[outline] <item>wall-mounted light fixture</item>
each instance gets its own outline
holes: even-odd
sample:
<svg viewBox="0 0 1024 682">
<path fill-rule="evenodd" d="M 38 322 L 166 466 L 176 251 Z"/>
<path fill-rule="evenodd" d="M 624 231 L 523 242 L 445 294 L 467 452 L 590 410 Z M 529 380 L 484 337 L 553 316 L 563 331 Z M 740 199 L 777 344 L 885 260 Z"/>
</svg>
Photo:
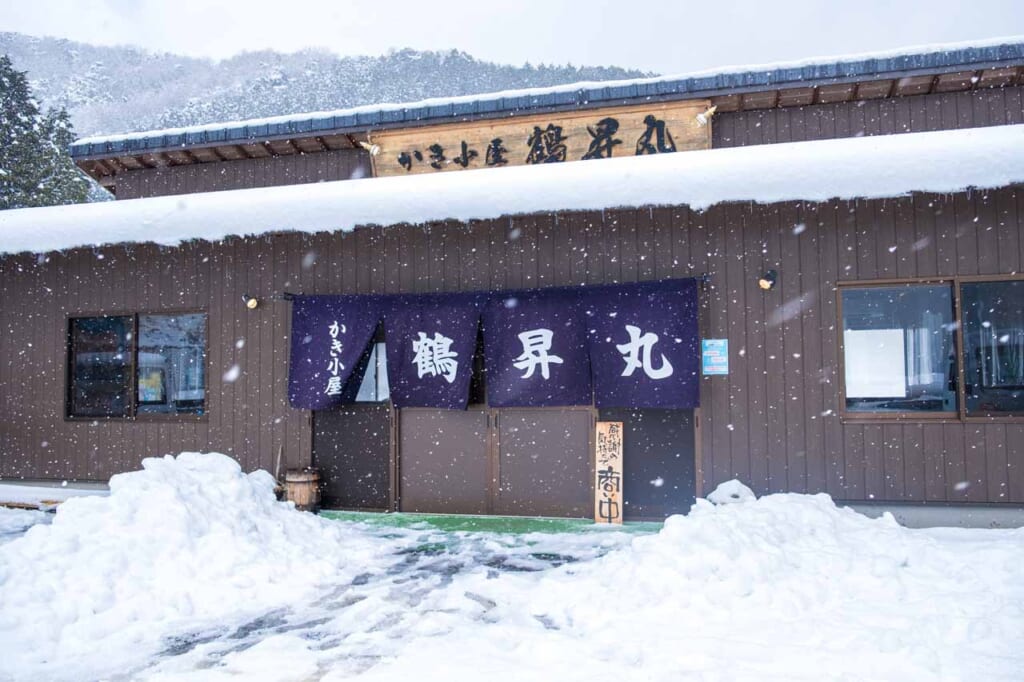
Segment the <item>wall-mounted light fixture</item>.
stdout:
<svg viewBox="0 0 1024 682">
<path fill-rule="evenodd" d="M 255 310 L 259 305 L 259 300 L 255 297 L 247 294 L 243 294 L 241 298 L 245 306 L 250 310 Z"/>
<path fill-rule="evenodd" d="M 367 141 L 359 140 L 358 145 L 367 151 L 368 151 L 370 155 L 375 157 L 379 154 L 381 150 L 380 146 L 374 143 Z"/>
<path fill-rule="evenodd" d="M 703 127 L 708 125 L 717 110 L 717 105 L 713 105 L 703 111 L 697 114 L 695 118 L 699 126 Z"/>
<path fill-rule="evenodd" d="M 776 270 L 767 270 L 758 280 L 758 286 L 763 290 L 767 291 L 773 289 L 777 283 L 778 274 Z"/>
</svg>

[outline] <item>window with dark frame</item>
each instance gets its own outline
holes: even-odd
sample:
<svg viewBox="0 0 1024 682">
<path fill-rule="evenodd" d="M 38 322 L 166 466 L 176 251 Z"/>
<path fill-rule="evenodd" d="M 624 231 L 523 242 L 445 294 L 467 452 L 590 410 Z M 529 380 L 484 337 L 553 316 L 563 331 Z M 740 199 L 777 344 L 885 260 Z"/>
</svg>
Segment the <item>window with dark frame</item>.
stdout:
<svg viewBox="0 0 1024 682">
<path fill-rule="evenodd" d="M 911 284 L 890 286 L 846 287 L 841 290 L 845 402 L 846 412 L 897 413 L 955 413 L 957 409 L 954 308 L 952 287 L 948 284 Z"/>
<path fill-rule="evenodd" d="M 133 321 L 130 316 L 73 318 L 70 325 L 70 354 L 69 363 L 70 383 L 68 411 L 69 416 L 90 417 L 123 417 L 131 415 L 131 386 Z"/>
<path fill-rule="evenodd" d="M 847 417 L 942 418 L 1024 416 L 1024 278 L 1000 278 L 956 277 L 940 282 L 846 283 L 839 286 L 843 370 L 841 380 L 842 411 Z"/>
<path fill-rule="evenodd" d="M 964 355 L 964 387 L 966 414 L 970 416 L 984 416 L 1006 414 L 1024 414 L 1024 280 L 1008 281 L 966 282 L 961 284 L 961 297 Z"/>
<path fill-rule="evenodd" d="M 206 383 L 206 313 L 181 313 L 176 314 L 128 315 L 72 318 L 69 323 L 69 347 L 67 415 L 72 418 L 129 418 L 141 415 L 201 415 L 205 413 Z"/>
</svg>

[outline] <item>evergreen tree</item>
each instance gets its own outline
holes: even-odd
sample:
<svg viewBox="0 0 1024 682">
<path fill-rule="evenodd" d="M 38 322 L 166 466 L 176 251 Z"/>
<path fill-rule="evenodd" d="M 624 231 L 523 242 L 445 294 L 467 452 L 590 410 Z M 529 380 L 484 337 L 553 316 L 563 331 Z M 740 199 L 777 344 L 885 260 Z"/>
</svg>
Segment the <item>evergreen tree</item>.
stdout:
<svg viewBox="0 0 1024 682">
<path fill-rule="evenodd" d="M 69 157 L 68 147 L 74 138 L 69 117 L 65 109 L 51 109 L 44 114 L 32 96 L 25 73 L 15 70 L 7 55 L 0 55 L 0 209 L 32 207 L 86 202 L 91 185 Z"/>
</svg>

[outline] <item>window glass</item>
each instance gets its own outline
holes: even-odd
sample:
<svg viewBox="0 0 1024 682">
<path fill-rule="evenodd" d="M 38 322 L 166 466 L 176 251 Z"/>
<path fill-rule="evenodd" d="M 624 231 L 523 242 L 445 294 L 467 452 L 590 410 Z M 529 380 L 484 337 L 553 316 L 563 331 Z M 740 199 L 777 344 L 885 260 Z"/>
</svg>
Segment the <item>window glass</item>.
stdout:
<svg viewBox="0 0 1024 682">
<path fill-rule="evenodd" d="M 386 355 L 385 342 L 371 343 L 369 356 L 355 400 L 357 402 L 383 402 L 389 399 L 389 387 L 387 375 Z"/>
<path fill-rule="evenodd" d="M 89 417 L 102 416 L 125 416 L 130 414 L 131 345 L 132 317 L 96 317 L 71 319 L 71 366 L 69 415 L 74 416 Z"/>
<path fill-rule="evenodd" d="M 183 314 L 179 315 L 139 315 L 137 377 L 137 413 L 203 414 L 205 406 L 206 323 L 204 314 Z"/>
<path fill-rule="evenodd" d="M 966 410 L 969 415 L 1018 412 L 1024 414 L 1024 281 L 963 283 L 961 287 L 961 296 L 964 349 L 964 373 Z"/>
<path fill-rule="evenodd" d="M 468 404 L 471 405 L 485 405 L 487 401 L 486 396 L 486 380 L 484 346 L 484 339 L 482 326 L 478 328 L 477 340 L 472 365 L 472 373 L 470 382 Z"/>
<path fill-rule="evenodd" d="M 842 289 L 844 368 L 846 410 L 858 412 L 952 412 L 956 410 L 956 368 L 952 289 L 950 285 L 903 285 Z"/>
</svg>

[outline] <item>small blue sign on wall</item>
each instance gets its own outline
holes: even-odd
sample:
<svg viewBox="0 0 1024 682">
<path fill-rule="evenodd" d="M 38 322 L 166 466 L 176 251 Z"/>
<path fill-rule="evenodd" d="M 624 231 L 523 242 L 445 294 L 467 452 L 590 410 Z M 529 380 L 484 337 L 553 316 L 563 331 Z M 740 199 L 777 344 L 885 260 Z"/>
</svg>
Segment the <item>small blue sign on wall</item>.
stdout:
<svg viewBox="0 0 1024 682">
<path fill-rule="evenodd" d="M 702 374 L 706 376 L 717 375 L 728 375 L 729 371 L 728 339 L 702 339 L 701 345 L 702 353 Z"/>
</svg>

